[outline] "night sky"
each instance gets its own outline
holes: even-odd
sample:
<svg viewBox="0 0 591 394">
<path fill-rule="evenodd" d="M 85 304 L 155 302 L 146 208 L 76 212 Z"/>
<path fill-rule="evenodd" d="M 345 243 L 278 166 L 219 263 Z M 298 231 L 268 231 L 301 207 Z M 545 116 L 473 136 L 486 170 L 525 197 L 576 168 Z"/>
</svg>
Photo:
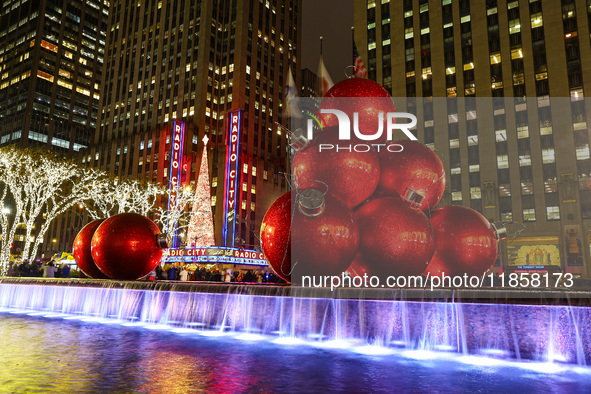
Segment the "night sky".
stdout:
<svg viewBox="0 0 591 394">
<path fill-rule="evenodd" d="M 323 58 L 328 71 L 334 83 L 345 79 L 344 68 L 352 63 L 351 28 L 353 24 L 353 0 L 303 0 L 302 62 L 302 68 L 308 68 L 317 73 L 318 69 L 320 48 L 319 37 L 323 35 Z"/>
</svg>

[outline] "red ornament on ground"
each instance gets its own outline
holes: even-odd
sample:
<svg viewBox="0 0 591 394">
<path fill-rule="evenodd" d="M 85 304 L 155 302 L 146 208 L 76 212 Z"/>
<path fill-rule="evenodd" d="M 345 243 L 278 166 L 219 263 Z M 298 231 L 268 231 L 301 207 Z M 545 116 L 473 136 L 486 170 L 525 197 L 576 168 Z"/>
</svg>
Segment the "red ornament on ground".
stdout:
<svg viewBox="0 0 591 394">
<path fill-rule="evenodd" d="M 158 265 L 163 253 L 163 249 L 169 247 L 165 234 L 161 234 L 159 229 L 149 218 L 133 213 L 122 213 L 106 219 L 97 229 L 92 237 L 91 250 L 93 259 L 97 267 L 105 274 L 113 279 L 126 280 L 135 280 L 148 274 Z"/>
<path fill-rule="evenodd" d="M 375 135 L 378 130 L 379 124 L 379 113 L 383 112 L 382 135 L 378 139 L 367 142 L 370 143 L 385 143 L 387 135 L 387 113 L 391 113 L 396 112 L 394 104 L 390 95 L 381 85 L 374 81 L 362 78 L 349 78 L 334 85 L 326 94 L 322 99 L 320 105 L 320 111 L 328 109 L 334 109 L 342 111 L 348 115 L 352 129 L 354 122 L 354 113 L 358 113 L 359 132 L 364 135 Z M 328 127 L 340 125 L 335 114 L 323 114 L 322 117 Z M 350 135 L 354 135 L 353 130 Z"/>
<path fill-rule="evenodd" d="M 462 206 L 445 206 L 431 211 L 431 221 L 434 233 L 436 253 L 425 272 L 433 276 L 440 276 L 442 272 L 449 276 L 464 275 L 464 274 L 480 276 L 492 267 L 497 258 L 498 238 L 498 233 L 494 226 L 483 216 L 473 209 Z"/>
<path fill-rule="evenodd" d="M 105 219 L 98 219 L 93 221 L 92 221 L 82 228 L 75 238 L 73 245 L 73 253 L 77 266 L 89 277 L 95 279 L 108 279 L 109 277 L 102 273 L 95 264 L 91 254 L 91 240 L 96 230 Z"/>
<path fill-rule="evenodd" d="M 359 208 L 354 215 L 359 225 L 360 237 L 359 251 L 368 271 L 377 273 L 377 275 L 419 275 L 424 271 L 434 252 L 434 244 L 431 226 L 428 218 L 420 211 L 411 207 L 399 198 L 391 197 L 382 197 L 370 201 Z"/>
<path fill-rule="evenodd" d="M 406 140 L 394 142 L 397 145 L 401 145 L 403 149 L 399 152 L 390 152 L 386 149 L 382 149 L 379 154 L 381 171 L 377 193 L 381 196 L 400 196 L 412 206 L 421 210 L 425 213 L 435 208 L 443 196 L 446 182 L 444 166 L 437 154 L 425 145 L 417 141 Z"/>
<path fill-rule="evenodd" d="M 291 225 L 291 198 L 292 192 L 287 192 L 281 196 L 270 206 L 265 215 L 261 224 L 260 237 L 261 248 L 269 264 L 275 273 L 287 282 L 291 282 L 291 239 L 290 235 Z"/>
<path fill-rule="evenodd" d="M 318 134 L 301 149 L 295 153 L 292 164 L 292 172 L 296 185 L 306 187 L 315 186 L 311 184 L 306 184 L 315 181 L 321 181 L 326 184 L 329 193 L 341 199 L 349 208 L 353 208 L 367 199 L 376 189 L 380 176 L 380 166 L 378 153 L 373 150 L 357 152 L 353 149 L 347 150 L 326 149 L 320 150 L 320 145 L 344 146 L 343 141 L 338 141 L 338 128 L 331 128 Z"/>
<path fill-rule="evenodd" d="M 348 268 L 356 254 L 359 242 L 359 232 L 357 224 L 349 208 L 339 199 L 330 194 L 325 194 L 317 188 L 298 190 L 298 199 L 293 209 L 294 215 L 291 234 L 292 252 L 292 260 L 294 264 L 294 279 L 297 283 L 303 275 L 315 276 L 324 275 L 340 275 Z"/>
</svg>

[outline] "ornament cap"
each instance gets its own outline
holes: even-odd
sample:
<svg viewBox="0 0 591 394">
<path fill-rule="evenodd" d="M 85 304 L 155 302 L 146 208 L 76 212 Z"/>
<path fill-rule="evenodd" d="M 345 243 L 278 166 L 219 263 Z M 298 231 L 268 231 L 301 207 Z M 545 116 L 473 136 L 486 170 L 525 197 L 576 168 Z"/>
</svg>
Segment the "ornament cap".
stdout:
<svg viewBox="0 0 591 394">
<path fill-rule="evenodd" d="M 491 224 L 493 225 L 492 226 L 495 234 L 498 240 L 503 240 L 507 238 L 507 228 L 504 223 L 500 222 L 495 222 Z"/>
<path fill-rule="evenodd" d="M 156 236 L 156 238 L 157 244 L 160 249 L 165 249 L 169 248 L 172 244 L 172 240 L 171 236 L 167 233 L 161 233 Z"/>
<path fill-rule="evenodd" d="M 308 145 L 310 141 L 308 137 L 306 132 L 301 128 L 299 128 L 294 131 L 290 133 L 290 146 L 298 151 L 305 149 Z"/>
<path fill-rule="evenodd" d="M 315 217 L 320 215 L 324 212 L 325 206 L 325 197 L 323 192 L 317 189 L 313 188 L 309 188 L 301 191 L 298 195 L 298 210 L 304 215 L 308 217 Z"/>
<path fill-rule="evenodd" d="M 423 194 L 418 191 L 408 188 L 407 187 L 402 197 L 407 202 L 414 208 L 420 208 L 422 203 L 425 198 Z"/>
</svg>

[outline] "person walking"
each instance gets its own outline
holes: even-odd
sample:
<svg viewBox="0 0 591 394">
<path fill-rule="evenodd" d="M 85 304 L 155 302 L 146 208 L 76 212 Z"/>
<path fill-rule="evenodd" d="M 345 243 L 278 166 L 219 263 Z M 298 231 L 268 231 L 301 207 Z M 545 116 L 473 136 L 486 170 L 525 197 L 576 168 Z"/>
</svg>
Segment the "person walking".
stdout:
<svg viewBox="0 0 591 394">
<path fill-rule="evenodd" d="M 185 266 L 180 273 L 180 280 L 183 281 L 187 281 L 189 276 L 189 273 Z"/>
<path fill-rule="evenodd" d="M 51 260 L 47 265 L 43 266 L 43 277 L 50 278 L 54 278 L 57 270 L 54 266 L 54 264 Z"/>
</svg>

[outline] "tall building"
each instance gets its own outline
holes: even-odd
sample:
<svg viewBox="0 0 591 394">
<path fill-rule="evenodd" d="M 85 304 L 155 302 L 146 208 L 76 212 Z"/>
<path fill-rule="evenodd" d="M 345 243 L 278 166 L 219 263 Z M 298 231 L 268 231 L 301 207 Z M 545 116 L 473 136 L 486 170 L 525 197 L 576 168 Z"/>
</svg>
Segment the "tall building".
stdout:
<svg viewBox="0 0 591 394">
<path fill-rule="evenodd" d="M 17 144 L 23 147 L 41 145 L 69 156 L 90 145 L 97 122 L 100 95 L 99 91 L 104 54 L 109 1 L 103 0 L 50 0 L 46 1 L 32 0 L 28 1 L 4 1 L 0 7 L 0 145 Z"/>
<path fill-rule="evenodd" d="M 478 210 L 491 220 L 520 223 L 526 227 L 523 231 L 513 229 L 517 236 L 502 247 L 505 269 L 538 260 L 541 265 L 559 264 L 566 272 L 589 275 L 591 228 L 591 164 L 587 115 L 591 103 L 584 100 L 585 94 L 591 94 L 591 56 L 590 33 L 591 8 L 586 0 L 492 0 L 480 1 L 458 0 L 355 0 L 355 39 L 362 58 L 367 60 L 369 77 L 385 86 L 397 100 L 397 107 L 418 114 L 419 125 L 416 131 L 419 140 L 437 150 L 445 164 L 448 184 L 444 203 L 466 205 Z"/>
<path fill-rule="evenodd" d="M 312 97 L 310 98 L 317 97 L 316 89 L 318 82 L 318 78 L 316 74 L 311 70 L 307 68 L 301 69 L 301 88 L 299 96 L 302 97 Z"/>
<path fill-rule="evenodd" d="M 287 135 L 282 125 L 288 122 L 282 107 L 289 66 L 299 75 L 301 8 L 301 0 L 170 0 L 141 2 L 125 0 L 112 2 L 109 17 L 105 63 L 97 131 L 92 147 L 83 153 L 82 163 L 103 169 L 116 176 L 136 178 L 168 185 L 171 148 L 171 127 L 173 120 L 183 121 L 185 125 L 180 183 L 194 187 L 199 167 L 203 136 L 208 135 L 213 210 L 217 244 L 231 246 L 257 246 L 260 225 L 266 210 L 276 197 L 287 190 Z M 227 148 L 232 136 L 228 131 L 233 124 L 228 112 L 238 111 L 238 156 L 232 163 L 237 172 L 226 171 Z M 229 195 L 233 196 L 236 210 L 226 207 Z M 237 187 L 230 193 L 229 175 Z M 228 226 L 234 230 L 226 232 Z"/>
</svg>

